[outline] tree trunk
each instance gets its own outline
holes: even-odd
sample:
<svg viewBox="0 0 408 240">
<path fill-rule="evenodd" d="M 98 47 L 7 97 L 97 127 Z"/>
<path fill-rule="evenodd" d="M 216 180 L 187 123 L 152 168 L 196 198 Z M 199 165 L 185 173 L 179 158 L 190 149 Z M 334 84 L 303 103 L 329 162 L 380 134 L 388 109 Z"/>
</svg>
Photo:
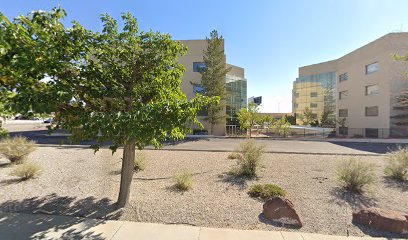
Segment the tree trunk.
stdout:
<svg viewBox="0 0 408 240">
<path fill-rule="evenodd" d="M 119 195 L 117 203 L 117 207 L 118 209 L 122 208 L 126 206 L 128 202 L 130 193 L 130 188 L 132 180 L 134 170 L 135 148 L 135 143 L 127 143 L 124 147 L 123 153 L 122 166 L 121 176 L 120 189 Z"/>
<path fill-rule="evenodd" d="M 214 124 L 212 123 L 211 122 L 210 131 L 210 135 L 213 135 L 214 128 Z"/>
</svg>

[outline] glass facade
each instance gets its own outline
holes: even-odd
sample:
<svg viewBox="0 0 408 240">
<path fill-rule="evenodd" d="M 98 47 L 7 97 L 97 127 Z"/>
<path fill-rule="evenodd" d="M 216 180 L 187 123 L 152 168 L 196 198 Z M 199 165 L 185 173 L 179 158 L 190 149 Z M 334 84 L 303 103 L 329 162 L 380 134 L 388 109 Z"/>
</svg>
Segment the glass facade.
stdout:
<svg viewBox="0 0 408 240">
<path fill-rule="evenodd" d="M 237 114 L 241 108 L 247 108 L 247 80 L 242 77 L 226 74 L 226 105 L 227 125 L 238 125 Z"/>
<path fill-rule="evenodd" d="M 293 113 L 300 116 L 307 107 L 320 119 L 322 115 L 325 111 L 330 113 L 328 118 L 335 122 L 336 96 L 336 72 L 327 72 L 314 75 L 302 76 L 296 79 L 293 84 L 293 93 L 292 97 L 293 107 Z M 302 124 L 299 119 L 297 118 L 298 124 Z"/>
</svg>

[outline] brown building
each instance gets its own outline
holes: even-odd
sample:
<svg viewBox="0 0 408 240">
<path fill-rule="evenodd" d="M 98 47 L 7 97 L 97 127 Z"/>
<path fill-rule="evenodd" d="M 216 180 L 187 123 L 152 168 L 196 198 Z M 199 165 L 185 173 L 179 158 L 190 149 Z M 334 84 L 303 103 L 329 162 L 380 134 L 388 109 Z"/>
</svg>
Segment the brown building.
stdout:
<svg viewBox="0 0 408 240">
<path fill-rule="evenodd" d="M 394 57 L 396 53 L 403 55 L 408 52 L 408 33 L 390 33 L 336 60 L 312 65 L 299 68 L 299 78 L 294 82 L 293 93 L 293 113 L 299 114 L 308 106 L 319 119 L 325 109 L 333 111 L 333 115 L 337 120 L 345 119 L 345 127 L 340 129 L 339 123 L 337 132 L 347 136 L 378 137 L 408 137 L 408 129 L 398 125 L 394 117 L 399 112 L 394 107 L 396 103 L 396 96 L 400 95 L 401 90 L 408 88 L 408 81 L 406 74 L 408 69 L 406 64 L 402 61 L 396 61 Z"/>
</svg>

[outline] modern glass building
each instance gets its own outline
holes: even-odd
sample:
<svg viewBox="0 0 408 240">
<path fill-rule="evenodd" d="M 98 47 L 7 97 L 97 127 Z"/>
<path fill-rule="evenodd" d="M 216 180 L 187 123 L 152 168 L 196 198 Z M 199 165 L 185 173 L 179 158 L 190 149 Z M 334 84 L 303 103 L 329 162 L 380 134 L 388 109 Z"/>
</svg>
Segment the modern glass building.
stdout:
<svg viewBox="0 0 408 240">
<path fill-rule="evenodd" d="M 241 108 L 247 108 L 247 80 L 242 76 L 227 74 L 226 77 L 226 105 L 227 125 L 238 125 L 237 114 Z"/>
<path fill-rule="evenodd" d="M 293 84 L 293 94 L 292 98 L 293 108 L 293 112 L 298 116 L 302 115 L 304 110 L 307 108 L 311 110 L 315 116 L 316 119 L 320 119 L 325 111 L 329 114 L 328 118 L 332 120 L 333 124 L 335 122 L 336 102 L 335 100 L 336 96 L 336 72 L 326 72 L 322 73 L 299 76 Z M 301 119 L 297 118 L 297 124 L 302 124 Z"/>
</svg>

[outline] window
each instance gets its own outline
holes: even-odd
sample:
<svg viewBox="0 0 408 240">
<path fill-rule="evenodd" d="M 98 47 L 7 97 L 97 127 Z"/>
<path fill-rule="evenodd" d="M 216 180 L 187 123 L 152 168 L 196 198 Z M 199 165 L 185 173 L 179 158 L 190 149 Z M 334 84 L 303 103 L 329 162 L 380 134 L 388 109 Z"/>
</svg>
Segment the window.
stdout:
<svg viewBox="0 0 408 240">
<path fill-rule="evenodd" d="M 312 113 L 311 116 L 313 119 L 317 119 L 318 115 L 316 113 Z"/>
<path fill-rule="evenodd" d="M 204 87 L 203 89 L 202 85 L 198 84 L 194 84 L 193 86 L 193 90 L 195 95 L 199 93 L 200 94 L 202 94 L 204 91 Z"/>
<path fill-rule="evenodd" d="M 318 93 L 316 92 L 311 92 L 310 95 L 310 97 L 317 97 L 318 95 Z"/>
<path fill-rule="evenodd" d="M 298 104 L 296 103 L 295 102 L 293 106 L 295 109 L 298 108 Z"/>
<path fill-rule="evenodd" d="M 376 138 L 378 138 L 378 134 L 379 136 L 378 132 L 379 132 L 377 128 L 366 128 L 365 131 L 365 137 Z"/>
<path fill-rule="evenodd" d="M 365 92 L 366 96 L 375 95 L 379 95 L 379 87 L 377 83 L 376 85 L 372 85 L 368 86 L 365 87 Z"/>
<path fill-rule="evenodd" d="M 346 90 L 347 91 L 343 91 L 339 92 L 339 100 L 346 99 L 348 95 L 348 91 Z"/>
<path fill-rule="evenodd" d="M 342 82 L 348 80 L 348 73 L 342 73 L 344 74 L 340 74 L 339 77 L 339 82 Z"/>
<path fill-rule="evenodd" d="M 348 109 L 339 109 L 339 117 L 348 117 Z"/>
<path fill-rule="evenodd" d="M 193 62 L 193 72 L 198 72 L 202 71 L 206 69 L 206 66 L 204 62 Z"/>
<path fill-rule="evenodd" d="M 373 63 L 368 65 L 366 65 L 366 74 L 370 74 L 378 71 L 379 70 L 379 66 L 378 62 Z"/>
<path fill-rule="evenodd" d="M 317 108 L 318 104 L 316 103 L 310 103 L 310 108 Z"/>
<path fill-rule="evenodd" d="M 348 135 L 348 127 L 339 127 L 339 133 L 344 136 L 347 135 Z"/>
<path fill-rule="evenodd" d="M 379 114 L 379 107 L 377 106 L 374 106 L 370 107 L 366 107 L 365 110 L 365 116 L 378 116 Z"/>
<path fill-rule="evenodd" d="M 299 97 L 299 93 L 297 92 L 293 94 L 295 95 L 294 96 L 297 98 Z"/>
</svg>

